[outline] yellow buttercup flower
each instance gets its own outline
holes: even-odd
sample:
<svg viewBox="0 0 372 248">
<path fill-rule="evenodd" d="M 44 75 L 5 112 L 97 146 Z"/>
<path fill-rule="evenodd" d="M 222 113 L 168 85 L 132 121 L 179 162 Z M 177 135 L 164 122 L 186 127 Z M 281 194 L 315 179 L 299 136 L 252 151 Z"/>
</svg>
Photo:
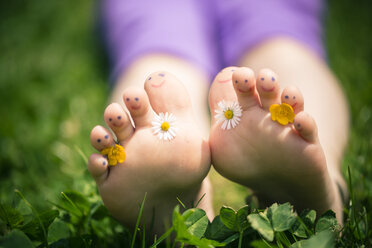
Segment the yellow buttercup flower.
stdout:
<svg viewBox="0 0 372 248">
<path fill-rule="evenodd" d="M 102 150 L 101 153 L 102 155 L 106 155 L 108 158 L 108 162 L 110 166 L 114 166 L 118 163 L 123 163 L 125 160 L 126 156 L 124 148 L 120 145 L 116 144 L 115 145 L 114 147 L 109 147 Z"/>
<path fill-rule="evenodd" d="M 293 109 L 289 104 L 284 103 L 280 104 L 282 105 L 276 104 L 271 105 L 269 111 L 270 109 L 271 116 L 273 121 L 277 121 L 278 123 L 282 125 L 286 125 L 289 123 L 293 123 L 293 122 L 295 115 Z"/>
</svg>

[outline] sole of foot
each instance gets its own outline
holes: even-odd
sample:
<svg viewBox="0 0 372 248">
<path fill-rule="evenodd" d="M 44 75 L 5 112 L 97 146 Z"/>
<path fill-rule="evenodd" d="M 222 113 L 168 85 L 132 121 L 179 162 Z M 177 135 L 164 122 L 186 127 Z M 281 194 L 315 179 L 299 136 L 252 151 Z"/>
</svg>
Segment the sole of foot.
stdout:
<svg viewBox="0 0 372 248">
<path fill-rule="evenodd" d="M 136 88 L 129 88 L 123 93 L 123 98 L 127 111 L 118 103 L 112 103 L 106 109 L 104 115 L 105 122 L 115 135 L 117 141 L 109 130 L 101 126 L 94 127 L 90 134 L 91 145 L 99 151 L 110 149 L 117 143 L 124 147 L 125 161 L 114 166 L 109 165 L 110 157 L 99 154 L 92 154 L 89 159 L 88 168 L 98 187 L 99 192 L 106 207 L 114 217 L 127 226 L 134 226 L 139 212 L 139 207 L 147 192 L 147 197 L 144 207 L 144 216 L 147 221 L 146 225 L 149 229 L 151 220 L 155 224 L 152 228 L 156 233 L 164 230 L 164 222 L 169 224 L 173 208 L 178 204 L 178 198 L 189 207 L 199 201 L 198 197 L 205 193 L 200 191 L 202 183 L 210 168 L 210 153 L 208 141 L 203 140 L 194 119 L 189 97 L 183 85 L 175 76 L 163 71 L 150 74 L 145 82 L 144 89 Z M 204 202 L 202 206 L 207 206 L 211 203 Z"/>
<path fill-rule="evenodd" d="M 258 197 L 261 203 L 268 205 L 274 202 L 290 202 L 298 210 L 309 208 L 314 209 L 321 213 L 329 209 L 336 211 L 339 222 L 342 218 L 342 206 L 336 184 L 332 180 L 328 172 L 326 159 L 318 139 L 316 123 L 310 115 L 304 111 L 304 100 L 300 91 L 294 87 L 288 87 L 283 90 L 280 89 L 279 76 L 269 69 L 262 69 L 256 77 L 251 69 L 244 67 L 229 67 L 222 70 L 215 78 L 210 90 L 209 101 L 212 118 L 212 125 L 210 135 L 210 144 L 213 166 L 222 176 L 252 189 Z M 270 107 L 277 103 L 277 106 L 290 105 L 295 115 L 293 122 L 283 125 L 272 119 Z"/>
</svg>

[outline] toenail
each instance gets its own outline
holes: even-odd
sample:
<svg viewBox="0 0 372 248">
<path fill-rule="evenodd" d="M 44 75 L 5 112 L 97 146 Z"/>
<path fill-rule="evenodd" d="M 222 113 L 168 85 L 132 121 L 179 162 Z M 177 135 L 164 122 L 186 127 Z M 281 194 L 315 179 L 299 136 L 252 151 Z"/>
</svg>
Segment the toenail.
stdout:
<svg viewBox="0 0 372 248">
<path fill-rule="evenodd" d="M 123 118 L 121 116 L 117 116 L 117 119 L 121 120 L 119 119 Z"/>
<path fill-rule="evenodd" d="M 100 143 L 101 141 L 101 139 L 97 139 L 97 142 Z"/>
<path fill-rule="evenodd" d="M 236 79 L 235 83 L 237 84 L 238 82 Z"/>
<path fill-rule="evenodd" d="M 105 135 L 104 138 L 107 139 L 109 138 L 109 135 Z"/>
<path fill-rule="evenodd" d="M 158 75 L 162 77 L 166 76 L 165 75 L 164 73 L 159 73 Z"/>
<path fill-rule="evenodd" d="M 246 78 L 245 83 L 248 83 L 248 80 Z"/>
<path fill-rule="evenodd" d="M 290 97 L 287 95 L 284 97 L 287 99 Z"/>
<path fill-rule="evenodd" d="M 112 118 L 109 118 L 110 123 L 112 120 Z"/>
<path fill-rule="evenodd" d="M 275 81 L 275 79 L 276 78 L 272 77 L 272 81 Z"/>
<path fill-rule="evenodd" d="M 130 101 L 130 98 L 126 98 L 126 101 Z"/>
<path fill-rule="evenodd" d="M 105 166 L 106 165 L 106 161 L 102 161 L 104 162 L 101 164 Z"/>
<path fill-rule="evenodd" d="M 262 81 L 265 79 L 262 77 L 261 80 Z"/>
<path fill-rule="evenodd" d="M 139 101 L 139 98 L 137 97 L 136 96 L 135 101 Z"/>
</svg>

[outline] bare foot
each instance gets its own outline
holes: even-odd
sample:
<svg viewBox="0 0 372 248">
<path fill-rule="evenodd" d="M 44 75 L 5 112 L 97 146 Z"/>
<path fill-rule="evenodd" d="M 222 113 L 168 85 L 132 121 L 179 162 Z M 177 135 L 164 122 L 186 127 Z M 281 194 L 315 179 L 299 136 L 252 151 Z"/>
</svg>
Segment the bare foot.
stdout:
<svg viewBox="0 0 372 248">
<path fill-rule="evenodd" d="M 304 111 L 304 100 L 299 90 L 294 87 L 288 87 L 281 93 L 278 75 L 268 69 L 261 70 L 256 79 L 252 70 L 247 68 L 228 67 L 221 71 L 216 77 L 210 90 L 209 100 L 212 117 L 212 126 L 210 136 L 210 144 L 213 165 L 220 174 L 233 181 L 249 187 L 255 191 L 260 201 L 266 204 L 289 201 L 299 210 L 307 208 L 311 208 L 322 212 L 329 209 L 334 209 L 340 221 L 342 218 L 342 205 L 336 184 L 330 178 L 324 153 L 317 136 L 317 127 L 312 117 Z M 269 111 L 270 105 L 286 103 L 292 107 L 296 116 L 293 123 L 282 125 L 272 119 Z"/>
<path fill-rule="evenodd" d="M 122 96 L 136 127 L 131 126 L 130 118 L 119 104 L 113 103 L 106 108 L 104 115 L 105 122 L 115 134 L 119 143 L 124 147 L 126 155 L 125 161 L 114 166 L 109 166 L 107 158 L 99 154 L 92 154 L 89 160 L 88 169 L 95 180 L 104 203 L 112 215 L 124 224 L 130 226 L 135 224 L 139 211 L 139 206 L 147 191 L 147 197 L 144 212 L 147 223 L 147 229 L 154 213 L 155 221 L 155 231 L 162 231 L 165 222 L 170 220 L 172 209 L 178 204 L 177 197 L 189 206 L 197 200 L 202 183 L 210 168 L 210 154 L 208 142 L 204 141 L 194 120 L 189 97 L 183 85 L 171 74 L 164 72 L 155 72 L 148 77 L 145 83 L 145 90 L 134 88 L 127 89 Z M 110 132 L 101 126 L 95 126 L 91 133 L 91 144 L 99 151 L 114 145 L 114 140 Z"/>
</svg>

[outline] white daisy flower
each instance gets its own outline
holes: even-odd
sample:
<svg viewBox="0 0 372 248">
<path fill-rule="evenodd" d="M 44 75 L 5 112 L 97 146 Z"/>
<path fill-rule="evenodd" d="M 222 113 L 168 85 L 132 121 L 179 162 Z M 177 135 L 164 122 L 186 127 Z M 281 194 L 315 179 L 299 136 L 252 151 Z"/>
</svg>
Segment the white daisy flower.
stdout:
<svg viewBox="0 0 372 248">
<path fill-rule="evenodd" d="M 238 125 L 241 119 L 240 118 L 242 115 L 242 109 L 240 105 L 236 102 L 226 102 L 223 100 L 218 103 L 219 109 L 214 111 L 216 112 L 215 117 L 217 119 L 217 123 L 223 122 L 221 126 L 223 130 L 234 128 Z"/>
<path fill-rule="evenodd" d="M 166 112 L 165 114 L 160 112 L 158 116 L 155 112 L 155 121 L 152 122 L 153 128 L 153 132 L 159 139 L 170 140 L 174 139 L 178 130 L 176 126 L 176 117 L 171 113 Z"/>
</svg>

